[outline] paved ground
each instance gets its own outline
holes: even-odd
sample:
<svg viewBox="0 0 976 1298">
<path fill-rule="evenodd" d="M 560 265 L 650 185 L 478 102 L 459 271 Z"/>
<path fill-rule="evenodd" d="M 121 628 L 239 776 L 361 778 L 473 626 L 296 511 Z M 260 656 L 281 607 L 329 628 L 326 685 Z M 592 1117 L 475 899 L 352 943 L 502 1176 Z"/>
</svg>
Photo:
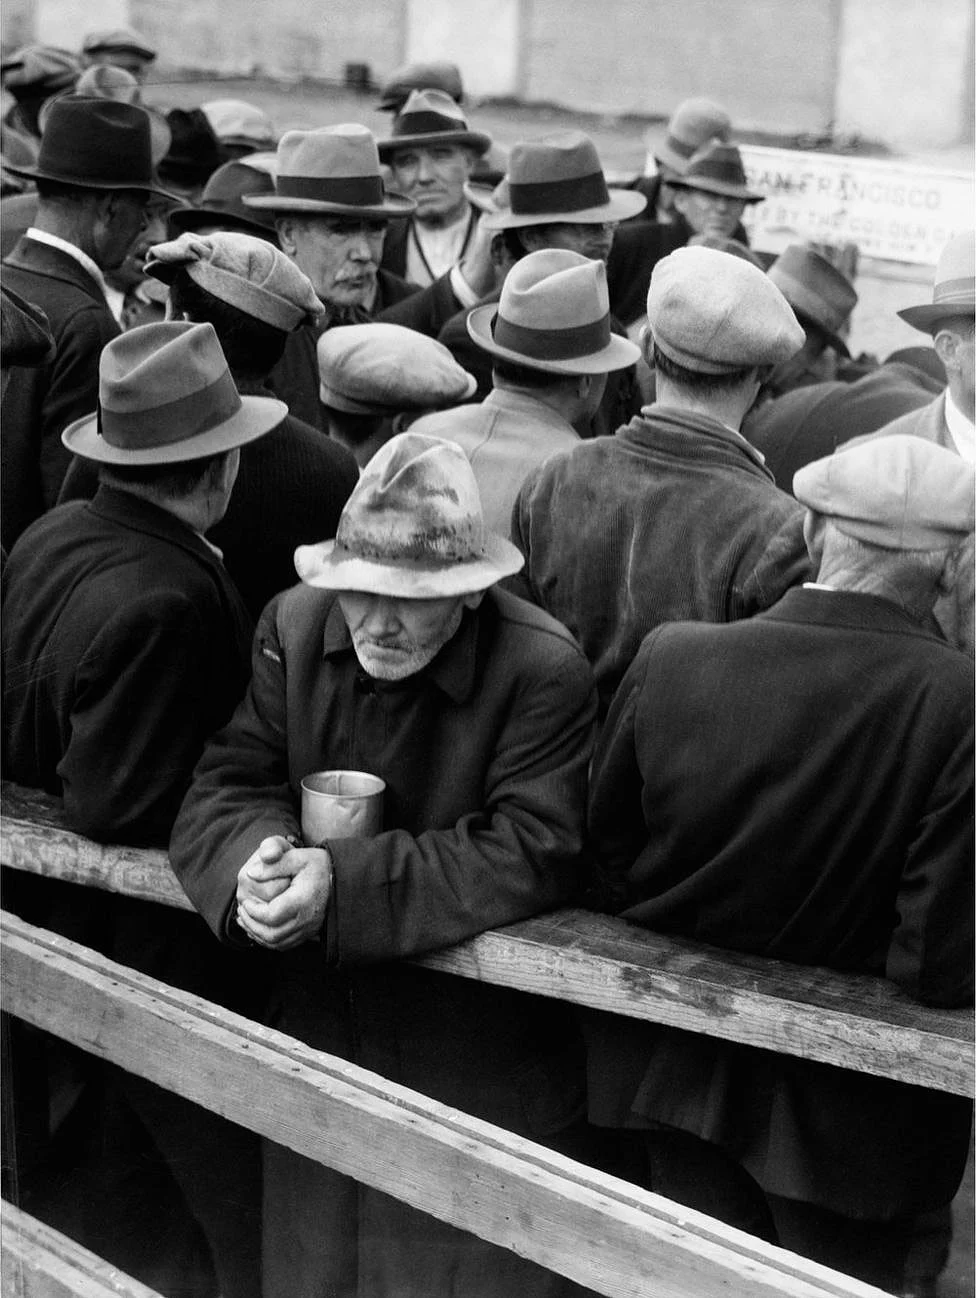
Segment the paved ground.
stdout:
<svg viewBox="0 0 976 1298">
<path fill-rule="evenodd" d="M 211 98 L 244 98 L 268 112 L 279 132 L 298 127 L 309 127 L 344 121 L 360 121 L 382 136 L 388 132 L 389 116 L 375 110 L 376 95 L 353 92 L 346 89 L 299 82 L 289 83 L 243 79 L 210 81 L 197 79 L 147 86 L 146 100 L 161 108 L 194 106 Z M 556 108 L 489 103 L 468 108 L 470 118 L 504 145 L 551 130 L 578 126 L 594 139 L 606 172 L 630 176 L 642 170 L 647 149 L 646 136 L 663 137 L 664 123 L 576 114 Z M 861 344 L 882 355 L 907 341 L 903 326 L 893 316 L 897 308 L 926 298 L 927 285 L 913 269 L 902 279 L 859 282 L 862 304 L 858 307 Z M 964 1184 L 955 1206 L 955 1243 L 949 1268 L 943 1279 L 939 1298 L 974 1298 L 974 1168 L 971 1154 Z M 973 148 L 968 145 L 913 154 L 910 159 L 921 165 L 973 172 Z M 798 148 L 798 141 L 748 135 L 747 141 Z M 883 156 L 883 151 L 862 145 L 857 151 L 868 156 Z M 860 348 L 856 331 L 852 338 L 855 352 Z"/>
</svg>

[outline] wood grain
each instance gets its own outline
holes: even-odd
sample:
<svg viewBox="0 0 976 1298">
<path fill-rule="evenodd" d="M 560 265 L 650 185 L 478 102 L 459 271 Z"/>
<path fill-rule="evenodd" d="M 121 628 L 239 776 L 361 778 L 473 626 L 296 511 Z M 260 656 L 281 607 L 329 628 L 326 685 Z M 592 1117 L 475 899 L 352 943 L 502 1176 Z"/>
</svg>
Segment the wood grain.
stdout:
<svg viewBox="0 0 976 1298">
<path fill-rule="evenodd" d="M 416 963 L 455 975 L 522 990 L 629 1017 L 675 1027 L 967 1097 L 976 1094 L 973 1010 L 938 1010 L 917 1004 L 885 979 L 792 964 L 721 950 L 640 929 L 618 919 L 579 910 L 564 910 L 480 935 L 463 944 L 419 958 Z M 5 865 L 189 909 L 189 903 L 162 852 L 95 844 L 64 828 L 57 799 L 7 783 L 2 788 L 4 827 L 0 860 Z"/>
<path fill-rule="evenodd" d="M 2 919 L 2 968 L 9 1012 L 193 1100 L 257 1132 L 613 1298 L 880 1298 L 881 1291 L 833 1272 L 473 1118 L 114 963 L 68 941 L 5 915 Z"/>
<path fill-rule="evenodd" d="M 62 1234 L 4 1201 L 0 1221 L 0 1292 L 3 1298 L 159 1298 L 158 1292 L 132 1278 Z"/>
</svg>

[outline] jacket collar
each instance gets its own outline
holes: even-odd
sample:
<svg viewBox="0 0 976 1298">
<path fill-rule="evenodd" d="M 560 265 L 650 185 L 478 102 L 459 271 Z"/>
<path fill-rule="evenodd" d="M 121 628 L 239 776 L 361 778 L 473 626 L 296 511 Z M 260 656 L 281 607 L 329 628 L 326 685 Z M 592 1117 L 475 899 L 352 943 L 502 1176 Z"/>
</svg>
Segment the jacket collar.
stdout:
<svg viewBox="0 0 976 1298">
<path fill-rule="evenodd" d="M 477 610 L 465 610 L 459 629 L 431 663 L 420 672 L 399 682 L 372 681 L 377 692 L 390 692 L 400 689 L 418 689 L 422 682 L 430 682 L 456 704 L 464 703 L 471 697 L 475 690 L 478 644 L 485 605 L 492 599 L 490 591 Z M 326 617 L 323 639 L 323 657 L 328 658 L 340 658 L 350 656 L 357 662 L 351 636 L 341 610 L 337 596 L 333 596 L 331 607 Z"/>
<path fill-rule="evenodd" d="M 559 414 L 544 403 L 527 392 L 517 391 L 507 388 L 493 388 L 482 403 L 485 407 L 500 409 L 517 416 L 526 416 L 537 424 L 545 423 L 555 431 L 572 434 L 574 439 L 579 438 L 572 426 Z"/>
<path fill-rule="evenodd" d="M 763 619 L 812 625 L 842 627 L 860 630 L 902 634 L 937 640 L 938 638 L 892 601 L 878 596 L 848 591 L 806 587 L 793 587 L 772 607 L 757 616 Z"/>
<path fill-rule="evenodd" d="M 656 447 L 659 433 L 673 433 L 678 440 L 689 433 L 708 439 L 713 449 L 723 456 L 729 451 L 738 452 L 736 458 L 744 459 L 772 482 L 773 476 L 765 465 L 764 457 L 751 444 L 743 434 L 717 420 L 705 415 L 689 413 L 680 409 L 660 404 L 642 408 L 641 414 L 619 429 L 617 434 Z M 682 443 L 676 439 L 675 449 L 680 449 Z M 692 447 L 690 441 L 686 449 L 690 452 Z"/>
<path fill-rule="evenodd" d="M 30 272 L 68 283 L 84 291 L 108 310 L 107 303 L 100 285 L 77 260 L 60 249 L 49 244 L 37 241 L 24 234 L 5 260 L 5 264 Z"/>
<path fill-rule="evenodd" d="M 117 524 L 176 545 L 192 554 L 223 577 L 226 573 L 215 548 L 191 528 L 164 509 L 149 501 L 124 490 L 102 484 L 86 507 L 100 517 Z"/>
</svg>

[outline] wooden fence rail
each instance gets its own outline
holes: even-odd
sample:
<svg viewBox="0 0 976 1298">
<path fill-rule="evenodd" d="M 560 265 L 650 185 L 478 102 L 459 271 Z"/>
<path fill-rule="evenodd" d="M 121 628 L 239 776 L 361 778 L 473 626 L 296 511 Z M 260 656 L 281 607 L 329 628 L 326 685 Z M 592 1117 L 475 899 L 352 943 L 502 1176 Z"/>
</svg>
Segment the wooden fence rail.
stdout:
<svg viewBox="0 0 976 1298">
<path fill-rule="evenodd" d="M 429 968 L 823 1062 L 956 1094 L 974 1095 L 973 1011 L 922 1008 L 886 980 L 741 955 L 641 930 L 618 919 L 568 909 L 488 932 L 453 948 L 431 954 L 417 961 Z M 6 783 L 2 790 L 3 833 L 0 864 L 189 909 L 189 903 L 162 852 L 96 844 L 64 828 L 57 799 Z"/>
<path fill-rule="evenodd" d="M 66 939 L 3 914 L 0 929 L 5 1009 L 19 1018 L 190 1099 L 266 1137 L 335 1168 L 454 1225 L 514 1251 L 612 1298 L 880 1298 L 881 1291 L 836 1273 L 424 1097 L 189 994 L 132 971 Z"/>
</svg>

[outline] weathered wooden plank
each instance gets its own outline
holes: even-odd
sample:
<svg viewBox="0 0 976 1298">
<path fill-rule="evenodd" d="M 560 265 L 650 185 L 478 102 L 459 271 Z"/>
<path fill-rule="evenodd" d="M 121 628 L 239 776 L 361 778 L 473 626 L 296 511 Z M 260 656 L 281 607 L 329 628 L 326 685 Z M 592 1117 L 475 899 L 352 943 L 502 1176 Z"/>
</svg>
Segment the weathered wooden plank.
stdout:
<svg viewBox="0 0 976 1298">
<path fill-rule="evenodd" d="M 442 1219 L 514 1251 L 613 1298 L 880 1298 L 880 1291 L 833 1272 L 466 1115 L 114 963 L 63 939 L 4 915 L 0 929 L 8 1011 L 185 1096 L 261 1134 L 376 1187 Z"/>
<path fill-rule="evenodd" d="M 5 1201 L 0 1218 L 0 1292 L 3 1298 L 160 1298 L 157 1292 L 114 1267 L 67 1237 Z"/>
<path fill-rule="evenodd" d="M 969 1097 L 975 1093 L 972 1010 L 938 1010 L 916 1004 L 885 979 L 790 964 L 724 951 L 639 929 L 618 919 L 568 909 L 496 930 L 417 961 L 429 968 L 523 990 L 630 1017 L 660 1023 Z M 48 795 L 5 783 L 3 790 L 4 829 L 0 859 L 5 865 L 183 907 L 190 907 L 162 852 L 95 844 L 63 828 L 59 803 Z"/>
<path fill-rule="evenodd" d="M 637 1018 L 960 1095 L 974 1095 L 973 1011 L 936 1009 L 919 1005 L 885 979 L 792 964 L 721 950 L 640 929 L 614 918 L 576 910 L 565 910 L 485 933 L 457 947 L 432 953 L 419 962 L 430 968 L 561 999 L 616 1014 Z"/>
</svg>

